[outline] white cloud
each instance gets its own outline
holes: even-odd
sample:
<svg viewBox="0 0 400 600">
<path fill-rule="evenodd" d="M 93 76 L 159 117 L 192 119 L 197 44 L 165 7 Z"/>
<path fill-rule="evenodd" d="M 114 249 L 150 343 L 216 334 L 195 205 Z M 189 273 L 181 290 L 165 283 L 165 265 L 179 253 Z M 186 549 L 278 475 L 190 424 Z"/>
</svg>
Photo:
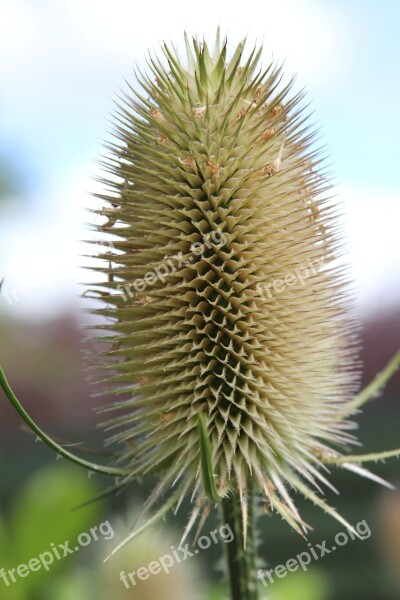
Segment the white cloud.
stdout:
<svg viewBox="0 0 400 600">
<path fill-rule="evenodd" d="M 399 241 L 400 201 L 399 194 L 383 192 L 378 189 L 366 189 L 343 186 L 340 196 L 344 200 L 345 212 L 345 224 L 349 250 L 349 256 L 354 273 L 360 310 L 365 311 L 372 305 L 379 306 L 383 308 L 400 300 L 400 246 Z"/>
</svg>

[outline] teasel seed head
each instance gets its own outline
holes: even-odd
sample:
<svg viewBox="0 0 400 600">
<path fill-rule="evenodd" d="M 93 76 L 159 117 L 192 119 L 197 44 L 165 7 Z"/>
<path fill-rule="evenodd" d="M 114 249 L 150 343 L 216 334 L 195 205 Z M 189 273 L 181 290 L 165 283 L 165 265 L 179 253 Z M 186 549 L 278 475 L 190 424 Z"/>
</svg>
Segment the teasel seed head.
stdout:
<svg viewBox="0 0 400 600">
<path fill-rule="evenodd" d="M 315 150 L 302 93 L 293 94 L 292 82 L 282 87 L 282 69 L 272 64 L 263 70 L 260 65 L 261 49 L 256 47 L 245 57 L 243 41 L 228 58 L 227 43 L 218 37 L 213 53 L 205 42 L 186 40 L 187 56 L 183 61 L 175 50 L 164 44 L 162 59 L 148 58 L 148 74 L 137 74 L 137 85 L 121 98 L 115 114 L 115 140 L 103 165 L 106 172 L 100 214 L 109 220 L 97 228 L 100 235 L 112 234 L 114 254 L 100 253 L 102 281 L 93 287 L 103 306 L 92 311 L 107 318 L 97 335 L 107 349 L 97 357 L 108 392 L 117 394 L 107 409 L 117 414 L 103 425 L 113 432 L 108 442 L 119 444 L 119 460 L 129 467 L 129 479 L 156 472 L 161 477 L 144 510 L 148 511 L 168 490 L 167 499 L 149 522 L 178 506 L 188 494 L 195 506 L 186 533 L 198 519 L 201 526 L 212 505 L 233 492 L 239 494 L 246 529 L 248 481 L 256 485 L 268 508 L 277 511 L 300 533 L 307 529 L 289 493 L 295 489 L 344 523 L 321 496 L 321 485 L 330 485 L 323 473 L 325 463 L 339 461 L 362 474 L 369 473 L 344 461 L 341 452 L 354 442 L 348 417 L 357 410 L 352 398 L 359 380 L 356 327 L 352 314 L 346 269 L 338 263 L 342 245 L 337 203 L 329 196 L 331 190 L 319 151 Z M 117 395 L 129 393 L 131 399 L 119 401 Z"/>
</svg>

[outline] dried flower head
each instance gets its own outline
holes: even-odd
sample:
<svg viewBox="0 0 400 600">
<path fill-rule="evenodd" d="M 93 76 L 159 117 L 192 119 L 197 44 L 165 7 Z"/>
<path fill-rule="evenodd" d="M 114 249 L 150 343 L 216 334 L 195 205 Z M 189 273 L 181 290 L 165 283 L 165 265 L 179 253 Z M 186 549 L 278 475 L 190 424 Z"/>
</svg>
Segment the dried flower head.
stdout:
<svg viewBox="0 0 400 600">
<path fill-rule="evenodd" d="M 163 475 L 148 505 L 173 485 L 168 505 L 178 504 L 189 491 L 197 500 L 191 524 L 207 504 L 207 497 L 215 501 L 235 491 L 239 493 L 246 525 L 248 480 L 255 481 L 269 506 L 281 514 L 298 532 L 306 528 L 288 493 L 290 487 L 336 515 L 315 492 L 328 482 L 320 469 L 325 460 L 334 462 L 353 439 L 348 415 L 354 412 L 352 400 L 358 381 L 355 326 L 349 315 L 350 298 L 346 286 L 346 273 L 335 263 L 341 249 L 335 203 L 329 198 L 329 187 L 301 104 L 302 94 L 290 96 L 291 84 L 279 90 L 281 70 L 271 65 L 263 71 L 259 66 L 260 48 L 243 60 L 243 42 L 228 60 L 226 43 L 217 43 L 213 55 L 206 44 L 193 40 L 192 46 L 187 39 L 187 64 L 165 44 L 163 48 L 165 63 L 153 58 L 149 60 L 149 74 L 137 77 L 144 93 L 131 90 L 117 109 L 117 141 L 107 161 L 109 194 L 101 197 L 108 202 L 112 223 L 99 227 L 100 231 L 116 235 L 111 266 L 103 264 L 104 281 L 97 286 L 108 306 L 98 311 L 115 322 L 106 324 L 107 336 L 102 338 L 110 346 L 101 363 L 115 393 L 131 391 L 130 401 L 110 404 L 110 410 L 123 412 L 105 424 L 118 430 L 110 440 L 121 443 L 121 461 L 130 465 L 132 477 L 159 472 Z M 159 144 L 160 136 L 169 141 L 167 147 Z M 120 292 L 129 289 L 131 298 Z"/>
</svg>

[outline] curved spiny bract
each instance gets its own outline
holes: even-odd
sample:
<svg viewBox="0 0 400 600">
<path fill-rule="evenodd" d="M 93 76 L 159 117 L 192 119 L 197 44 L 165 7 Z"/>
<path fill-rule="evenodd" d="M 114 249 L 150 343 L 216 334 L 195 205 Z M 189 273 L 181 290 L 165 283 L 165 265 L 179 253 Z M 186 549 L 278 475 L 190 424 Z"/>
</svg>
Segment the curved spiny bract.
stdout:
<svg viewBox="0 0 400 600">
<path fill-rule="evenodd" d="M 260 50 L 254 49 L 246 59 L 242 42 L 229 59 L 225 43 L 211 54 L 207 44 L 196 41 L 188 45 L 185 62 L 165 44 L 163 61 L 149 58 L 149 75 L 137 75 L 142 91 L 131 90 L 120 102 L 115 115 L 116 139 L 104 163 L 107 191 L 99 197 L 107 204 L 99 212 L 109 220 L 98 231 L 113 234 L 115 254 L 101 253 L 104 281 L 94 287 L 106 306 L 94 311 L 110 318 L 99 336 L 108 347 L 99 360 L 106 381 L 116 393 L 130 392 L 132 400 L 110 404 L 110 410 L 122 410 L 104 426 L 113 431 L 111 442 L 121 442 L 121 461 L 131 464 L 132 476 L 155 472 L 164 475 L 148 503 L 148 507 L 172 484 L 178 504 L 187 492 L 198 499 L 192 521 L 201 513 L 201 502 L 208 494 L 214 503 L 233 492 L 240 495 L 245 526 L 247 481 L 257 485 L 267 504 L 286 518 L 297 531 L 305 527 L 288 493 L 289 486 L 334 513 L 315 493 L 324 480 L 320 464 L 352 442 L 351 423 L 343 418 L 358 381 L 355 326 L 348 313 L 352 302 L 347 290 L 346 271 L 336 263 L 342 248 L 336 208 L 307 121 L 300 94 L 293 95 L 291 84 L 282 88 L 280 68 L 271 65 L 263 72 L 259 64 Z"/>
</svg>

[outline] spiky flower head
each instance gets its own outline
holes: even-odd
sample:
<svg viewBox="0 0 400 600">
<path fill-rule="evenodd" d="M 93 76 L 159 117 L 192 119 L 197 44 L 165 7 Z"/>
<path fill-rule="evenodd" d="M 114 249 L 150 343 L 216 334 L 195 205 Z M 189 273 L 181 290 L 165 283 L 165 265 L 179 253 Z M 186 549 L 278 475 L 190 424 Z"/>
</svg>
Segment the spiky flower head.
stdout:
<svg viewBox="0 0 400 600">
<path fill-rule="evenodd" d="M 186 494 L 197 500 L 189 526 L 206 510 L 207 499 L 216 502 L 230 494 L 240 495 L 244 527 L 247 519 L 247 485 L 256 485 L 268 506 L 277 511 L 299 532 L 305 527 L 288 492 L 295 489 L 341 520 L 317 492 L 321 483 L 327 483 L 321 468 L 323 462 L 340 462 L 360 472 L 339 454 L 352 441 L 347 418 L 357 407 L 352 397 L 358 380 L 354 324 L 350 316 L 345 270 L 336 262 L 341 249 L 336 206 L 329 196 L 329 185 L 314 147 L 301 94 L 292 94 L 292 83 L 281 86 L 281 69 L 272 64 L 264 69 L 260 66 L 261 49 L 255 48 L 245 56 L 242 42 L 228 58 L 226 42 L 218 38 L 213 53 L 205 42 L 186 40 L 187 55 L 184 60 L 168 44 L 163 46 L 163 58 L 148 58 L 148 75 L 137 74 L 138 86 L 122 97 L 115 115 L 116 138 L 103 165 L 108 174 L 103 181 L 106 190 L 99 196 L 105 204 L 98 212 L 108 220 L 97 228 L 101 234 L 112 234 L 113 254 L 100 252 L 102 280 L 93 290 L 104 305 L 94 311 L 108 318 L 98 337 L 107 345 L 100 362 L 111 392 L 130 394 L 130 400 L 115 400 L 107 409 L 121 412 L 105 424 L 106 429 L 115 429 L 109 441 L 120 444 L 120 461 L 127 465 L 128 480 L 149 473 L 160 473 L 160 481 L 147 503 L 148 508 L 167 490 L 172 490 L 157 515 L 180 503 Z"/>
</svg>

